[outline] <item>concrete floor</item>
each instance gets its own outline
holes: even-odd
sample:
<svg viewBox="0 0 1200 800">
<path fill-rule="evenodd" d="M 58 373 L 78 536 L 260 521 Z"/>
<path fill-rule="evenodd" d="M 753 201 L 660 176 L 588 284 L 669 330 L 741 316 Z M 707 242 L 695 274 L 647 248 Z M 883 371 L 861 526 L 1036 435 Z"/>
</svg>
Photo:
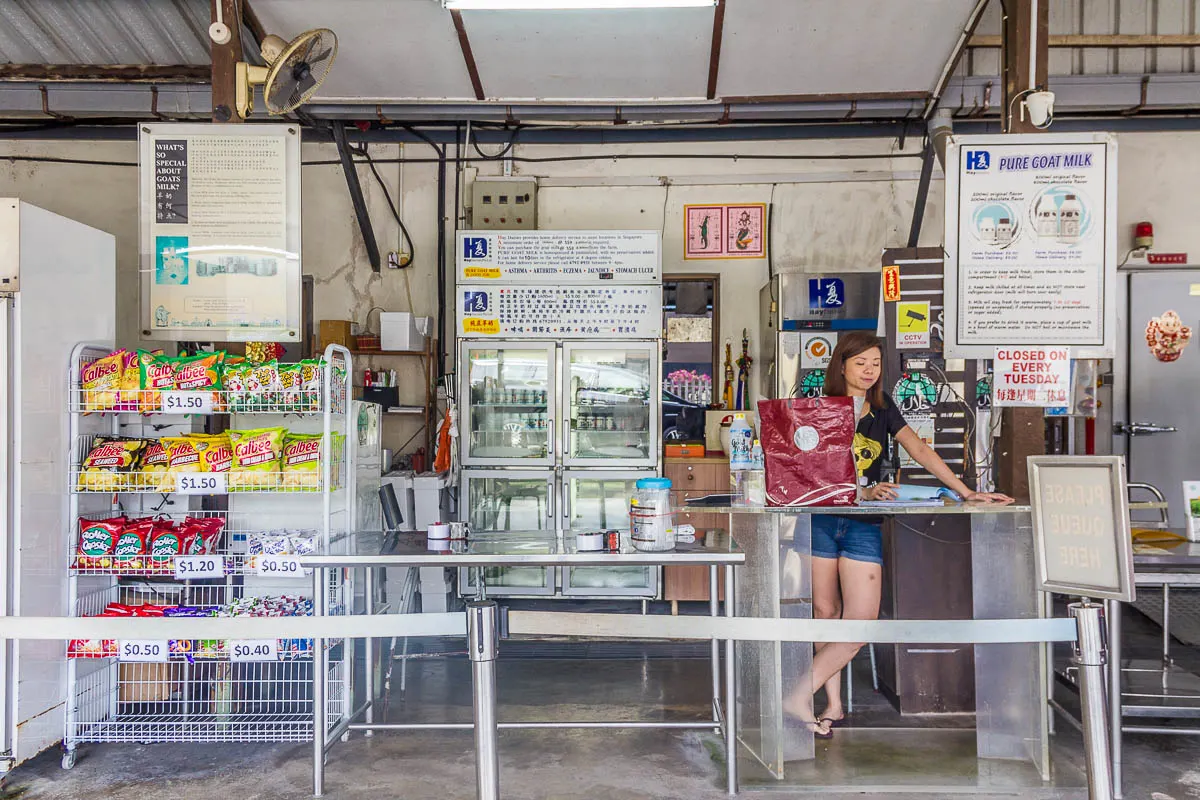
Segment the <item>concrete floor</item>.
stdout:
<svg viewBox="0 0 1200 800">
<path fill-rule="evenodd" d="M 228 798 L 232 800 L 297 800 L 310 797 L 310 748 L 305 745 L 162 745 L 83 745 L 76 768 L 62 772 L 57 752 L 49 752 L 14 771 L 0 791 L 0 798 L 119 800 Z M 504 731 L 500 733 L 502 797 L 556 800 L 630 800 L 637 798 L 716 800 L 724 795 L 724 757 L 719 737 L 708 732 Z M 546 720 L 549 714 L 597 719 L 689 719 L 703 716 L 707 706 L 708 664 L 696 659 L 548 660 L 502 660 L 499 675 L 502 720 Z M 467 800 L 474 797 L 474 758 L 468 732 L 380 733 L 371 739 L 356 733 L 348 743 L 336 745 L 329 758 L 326 796 L 338 800 Z M 1126 797 L 1165 800 L 1200 798 L 1200 737 L 1135 736 L 1126 738 Z M 464 658 L 412 662 L 406 703 L 396 692 L 385 714 L 392 721 L 468 721 L 470 713 L 469 670 Z M 876 775 L 918 773 L 924 765 L 946 764 L 952 753 L 916 739 L 883 752 L 874 730 L 853 727 L 853 721 L 820 747 L 809 774 L 815 778 L 822 770 L 863 771 L 869 759 Z M 957 794 L 932 794 L 911 782 L 908 796 L 936 799 L 964 796 L 1080 799 L 1087 796 L 1081 788 L 978 795 L 965 783 Z M 1075 777 L 1081 765 L 1081 742 L 1074 732 L 1062 726 L 1053 746 L 1057 774 Z M 836 794 L 777 789 L 765 794 L 772 798 L 820 797 L 842 800 L 882 797 L 875 793 Z M 867 685 L 858 688 L 862 720 L 875 727 L 880 707 Z M 963 737 L 964 731 L 939 731 L 934 736 Z M 896 790 L 905 782 L 894 779 L 885 784 Z M 1149 629 L 1143 637 L 1147 645 L 1155 640 Z M 753 772 L 743 758 L 744 774 Z"/>
</svg>

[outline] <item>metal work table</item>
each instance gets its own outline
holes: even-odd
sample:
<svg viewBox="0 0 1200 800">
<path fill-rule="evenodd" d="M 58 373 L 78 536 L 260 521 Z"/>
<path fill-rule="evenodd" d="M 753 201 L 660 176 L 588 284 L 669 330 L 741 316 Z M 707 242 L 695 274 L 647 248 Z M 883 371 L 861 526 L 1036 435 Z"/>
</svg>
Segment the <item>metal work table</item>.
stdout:
<svg viewBox="0 0 1200 800">
<path fill-rule="evenodd" d="M 1135 586 L 1161 588 L 1163 595 L 1163 627 L 1161 660 L 1125 658 L 1122 653 L 1122 603 L 1108 602 L 1110 695 L 1121 697 L 1121 702 L 1112 704 L 1111 730 L 1114 786 L 1117 797 L 1121 797 L 1123 732 L 1200 735 L 1199 727 L 1174 727 L 1124 723 L 1126 719 L 1171 719 L 1200 720 L 1200 676 L 1175 664 L 1170 655 L 1170 586 L 1200 586 L 1200 544 L 1184 540 L 1177 543 L 1161 542 L 1134 545 Z M 1170 532 L 1183 535 L 1182 529 Z"/>
<path fill-rule="evenodd" d="M 429 541 L 423 533 L 384 534 L 379 532 L 358 532 L 330 545 L 331 553 L 300 556 L 302 566 L 313 570 L 314 591 L 319 597 L 332 569 L 364 570 L 365 613 L 376 613 L 376 571 L 391 568 L 412 569 L 422 567 L 473 568 L 515 566 L 637 566 L 702 565 L 710 567 L 710 615 L 718 616 L 718 570 L 723 568 L 727 592 L 724 613 L 729 617 L 736 615 L 735 566 L 746 563 L 746 555 L 727 533 L 720 531 L 698 531 L 696 543 L 677 545 L 674 551 L 648 552 L 633 550 L 625 533 L 620 552 L 578 551 L 573 538 L 559 539 L 551 531 L 474 535 L 468 540 Z M 712 714 L 710 719 L 678 722 L 652 721 L 612 721 L 498 722 L 497 728 L 712 729 L 723 732 L 728 764 L 728 792 L 737 792 L 736 739 L 735 668 L 734 641 L 725 640 L 724 690 L 721 682 L 720 641 L 711 641 Z M 474 729 L 474 723 L 431 724 L 375 722 L 373 704 L 376 698 L 373 640 L 366 639 L 364 694 L 366 702 L 350 719 L 331 730 L 322 717 L 324 683 L 320 680 L 328 667 L 324 640 L 314 640 L 314 795 L 323 794 L 325 744 L 359 729 L 369 736 L 381 730 Z M 495 753 L 479 750 L 480 761 L 490 760 L 494 767 Z M 324 614 L 323 605 L 317 602 L 315 614 Z"/>
</svg>

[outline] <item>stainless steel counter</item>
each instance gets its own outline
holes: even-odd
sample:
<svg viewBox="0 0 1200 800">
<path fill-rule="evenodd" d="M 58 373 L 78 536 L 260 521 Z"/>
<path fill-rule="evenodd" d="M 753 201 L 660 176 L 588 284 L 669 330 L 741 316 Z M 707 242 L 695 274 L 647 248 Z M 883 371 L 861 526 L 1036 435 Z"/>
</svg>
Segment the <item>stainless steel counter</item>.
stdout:
<svg viewBox="0 0 1200 800">
<path fill-rule="evenodd" d="M 560 539 L 551 531 L 514 531 L 501 534 L 475 535 L 466 540 L 429 540 L 424 533 L 404 533 L 388 535 L 378 532 L 357 533 L 331 545 L 331 553 L 300 556 L 303 567 L 343 568 L 390 567 L 403 568 L 437 566 L 452 568 L 503 566 L 600 566 L 736 565 L 745 563 L 746 555 L 725 531 L 699 531 L 697 543 L 679 544 L 672 551 L 650 552 L 636 550 L 624 539 L 620 552 L 580 551 L 571 535 Z"/>
<path fill-rule="evenodd" d="M 1046 612 L 1042 596 L 1036 589 L 1032 522 L 1028 507 L 1016 505 L 955 504 L 942 506 L 830 508 L 734 508 L 704 509 L 729 514 L 731 534 L 747 555 L 747 562 L 739 572 L 737 591 L 738 614 L 751 617 L 810 618 L 812 613 L 811 572 L 811 520 L 813 514 L 888 516 L 969 515 L 971 532 L 969 551 L 974 620 L 1038 618 Z M 1037 780 L 1050 779 L 1047 694 L 1050 666 L 1042 644 L 975 645 L 976 747 L 978 757 L 1022 762 Z M 782 700 L 806 680 L 812 665 L 812 644 L 784 642 L 745 642 L 738 645 L 739 736 L 742 743 L 777 781 L 805 771 L 804 762 L 814 758 L 814 739 L 805 726 L 782 713 Z"/>
</svg>

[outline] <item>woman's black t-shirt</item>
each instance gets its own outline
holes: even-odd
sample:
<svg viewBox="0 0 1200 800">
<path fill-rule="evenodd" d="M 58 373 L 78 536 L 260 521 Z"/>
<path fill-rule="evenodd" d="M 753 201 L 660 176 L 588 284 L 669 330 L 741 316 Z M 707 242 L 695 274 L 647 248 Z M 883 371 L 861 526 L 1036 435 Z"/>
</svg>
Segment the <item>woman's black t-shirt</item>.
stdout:
<svg viewBox="0 0 1200 800">
<path fill-rule="evenodd" d="M 907 424 L 895 403 L 889 394 L 884 393 L 884 407 L 871 409 L 866 415 L 859 420 L 853 442 L 853 447 L 860 484 L 866 479 L 865 486 L 881 481 L 883 457 L 887 452 L 889 438 L 894 438 Z"/>
</svg>

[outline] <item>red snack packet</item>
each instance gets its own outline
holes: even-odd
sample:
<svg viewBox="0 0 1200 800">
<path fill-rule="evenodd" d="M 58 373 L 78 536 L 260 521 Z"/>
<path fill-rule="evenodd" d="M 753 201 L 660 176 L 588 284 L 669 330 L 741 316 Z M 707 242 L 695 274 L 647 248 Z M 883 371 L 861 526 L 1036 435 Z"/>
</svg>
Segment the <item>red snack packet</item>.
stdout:
<svg viewBox="0 0 1200 800">
<path fill-rule="evenodd" d="M 201 554 L 217 553 L 220 548 L 220 542 L 226 523 L 226 519 L 213 517 L 195 520 L 200 530 L 201 541 Z"/>
<path fill-rule="evenodd" d="M 124 617 L 133 616 L 134 612 L 135 606 L 117 603 L 109 603 L 104 610 L 99 616 L 106 617 Z"/>
<path fill-rule="evenodd" d="M 118 652 L 118 644 L 116 640 L 106 639 L 102 640 L 92 639 L 78 639 L 68 641 L 67 658 L 103 658 L 116 656 Z"/>
<path fill-rule="evenodd" d="M 173 558 L 183 552 L 182 547 L 183 538 L 181 530 L 172 522 L 168 520 L 155 520 L 152 525 L 149 542 L 148 552 L 150 565 L 156 568 L 165 568 Z"/>
<path fill-rule="evenodd" d="M 767 503 L 772 506 L 852 506 L 857 500 L 857 473 L 852 448 L 856 428 L 853 399 L 848 397 L 823 397 L 758 401 L 760 439 L 765 458 Z"/>
<path fill-rule="evenodd" d="M 149 539 L 153 531 L 154 521 L 150 519 L 145 519 L 133 522 L 125 526 L 121 531 L 114 546 L 113 555 L 114 564 L 117 569 L 132 570 L 140 570 L 145 568 Z"/>
<path fill-rule="evenodd" d="M 109 568 L 113 565 L 112 554 L 119 534 L 127 522 L 126 517 L 115 517 L 110 519 L 94 520 L 80 519 L 76 563 L 78 568 Z"/>
</svg>

